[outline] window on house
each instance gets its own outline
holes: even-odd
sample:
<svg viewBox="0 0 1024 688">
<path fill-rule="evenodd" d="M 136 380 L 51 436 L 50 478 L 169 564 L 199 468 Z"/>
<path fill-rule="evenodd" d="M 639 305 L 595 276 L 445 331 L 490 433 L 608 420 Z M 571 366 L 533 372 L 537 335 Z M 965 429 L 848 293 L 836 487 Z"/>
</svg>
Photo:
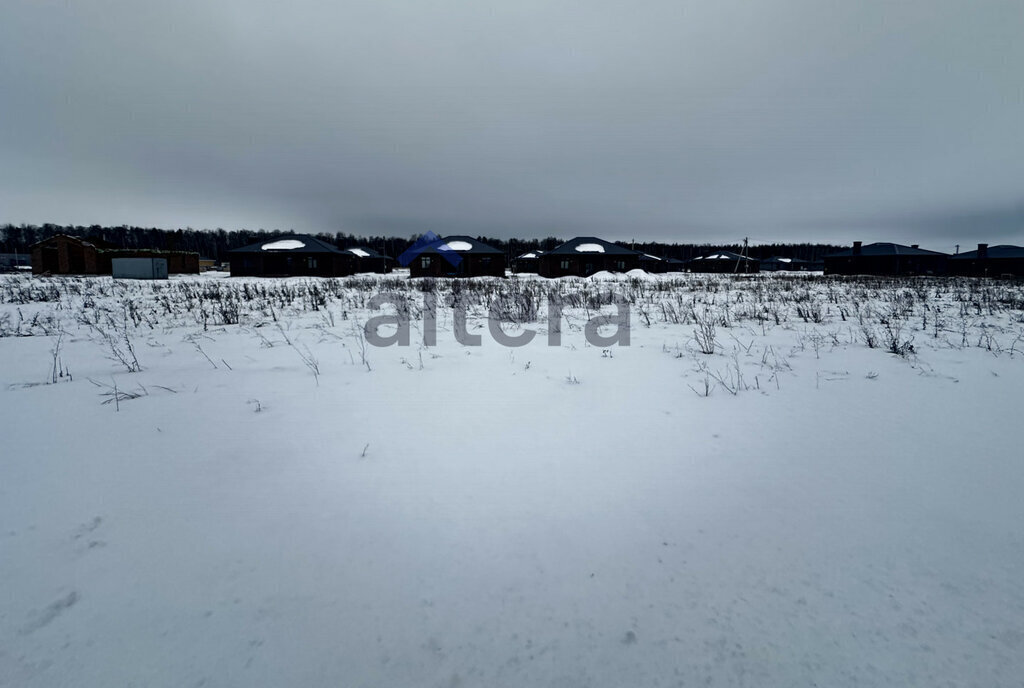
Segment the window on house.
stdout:
<svg viewBox="0 0 1024 688">
<path fill-rule="evenodd" d="M 421 259 L 421 268 L 427 268 L 430 266 L 431 262 L 431 257 L 429 256 L 422 256 Z"/>
<path fill-rule="evenodd" d="M 567 260 L 562 260 L 560 264 L 562 270 L 569 270 L 569 261 Z"/>
<path fill-rule="evenodd" d="M 307 260 L 307 264 L 309 269 L 313 269 L 317 268 L 317 259 L 313 257 L 308 257 Z"/>
</svg>

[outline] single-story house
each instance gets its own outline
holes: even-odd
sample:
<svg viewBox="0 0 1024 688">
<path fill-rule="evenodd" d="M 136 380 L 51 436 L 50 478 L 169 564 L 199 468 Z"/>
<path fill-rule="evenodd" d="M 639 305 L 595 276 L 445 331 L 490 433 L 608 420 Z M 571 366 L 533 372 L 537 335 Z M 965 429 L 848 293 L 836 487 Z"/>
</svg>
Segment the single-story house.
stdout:
<svg viewBox="0 0 1024 688">
<path fill-rule="evenodd" d="M 450 236 L 435 240 L 419 248 L 408 264 L 410 271 L 410 277 L 477 277 L 488 276 L 505 277 L 506 264 L 504 252 L 468 236 Z"/>
<path fill-rule="evenodd" d="M 818 271 L 823 270 L 823 263 L 820 261 L 811 261 L 803 259 L 778 256 L 774 256 L 760 261 L 760 269 L 762 272 L 777 271 Z"/>
<path fill-rule="evenodd" d="M 691 259 L 687 264 L 687 270 L 691 272 L 706 273 L 757 273 L 760 269 L 760 264 L 758 260 L 729 251 L 722 250 Z"/>
<path fill-rule="evenodd" d="M 991 246 L 981 243 L 976 250 L 957 254 L 950 257 L 948 264 L 950 274 L 962 276 L 995 277 L 1024 277 L 1024 247 L 1009 245 L 1003 245 Z"/>
<path fill-rule="evenodd" d="M 650 254 L 642 253 L 639 259 L 639 265 L 641 269 L 649 273 L 664 273 L 669 271 L 669 264 L 667 259 L 656 256 Z"/>
<path fill-rule="evenodd" d="M 918 245 L 906 246 L 898 244 L 881 242 L 864 245 L 857 240 L 850 249 L 824 257 L 824 271 L 826 275 L 866 275 L 889 276 L 939 275 L 947 273 L 948 254 L 922 249 Z"/>
<path fill-rule="evenodd" d="M 666 272 L 685 272 L 686 268 L 686 262 L 676 258 L 665 258 L 666 266 Z"/>
<path fill-rule="evenodd" d="M 341 249 L 342 253 L 346 253 L 352 256 L 353 273 L 378 273 L 382 274 L 391 272 L 394 263 L 394 259 L 373 249 L 366 247 L 354 247 L 356 248 Z"/>
<path fill-rule="evenodd" d="M 586 277 L 600 271 L 623 272 L 640 268 L 640 259 L 643 254 L 637 251 L 619 246 L 610 242 L 594 237 L 577 237 L 540 256 L 538 273 L 545 277 L 553 278 L 565 276 L 575 276 Z"/>
<path fill-rule="evenodd" d="M 522 254 L 512 259 L 511 263 L 512 273 L 537 273 L 539 270 L 539 261 L 544 252 L 539 250 L 533 250 Z"/>
<path fill-rule="evenodd" d="M 354 255 L 343 253 L 333 245 L 315 237 L 298 234 L 269 238 L 228 252 L 231 276 L 311 276 L 334 277 L 352 274 L 354 267 Z"/>
</svg>

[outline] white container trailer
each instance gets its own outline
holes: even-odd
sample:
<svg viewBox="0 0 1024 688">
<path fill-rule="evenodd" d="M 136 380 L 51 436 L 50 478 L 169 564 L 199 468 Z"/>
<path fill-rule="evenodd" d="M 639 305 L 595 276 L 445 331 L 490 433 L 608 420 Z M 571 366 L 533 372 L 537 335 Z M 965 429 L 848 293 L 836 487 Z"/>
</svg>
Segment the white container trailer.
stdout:
<svg viewBox="0 0 1024 688">
<path fill-rule="evenodd" d="M 166 258 L 113 258 L 111 261 L 113 278 L 118 279 L 168 279 L 168 267 Z"/>
</svg>

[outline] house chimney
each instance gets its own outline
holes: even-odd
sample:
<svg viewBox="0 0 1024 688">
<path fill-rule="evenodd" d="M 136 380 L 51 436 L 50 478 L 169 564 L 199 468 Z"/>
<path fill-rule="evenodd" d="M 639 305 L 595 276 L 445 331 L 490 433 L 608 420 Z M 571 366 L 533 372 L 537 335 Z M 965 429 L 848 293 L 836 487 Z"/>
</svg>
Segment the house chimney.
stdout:
<svg viewBox="0 0 1024 688">
<path fill-rule="evenodd" d="M 913 249 L 919 249 L 919 244 L 915 244 L 911 245 L 912 250 Z"/>
<path fill-rule="evenodd" d="M 980 259 L 987 259 L 988 255 L 988 243 L 978 243 L 977 258 Z"/>
<path fill-rule="evenodd" d="M 852 255 L 860 255 L 861 253 L 862 241 L 853 241 Z"/>
</svg>

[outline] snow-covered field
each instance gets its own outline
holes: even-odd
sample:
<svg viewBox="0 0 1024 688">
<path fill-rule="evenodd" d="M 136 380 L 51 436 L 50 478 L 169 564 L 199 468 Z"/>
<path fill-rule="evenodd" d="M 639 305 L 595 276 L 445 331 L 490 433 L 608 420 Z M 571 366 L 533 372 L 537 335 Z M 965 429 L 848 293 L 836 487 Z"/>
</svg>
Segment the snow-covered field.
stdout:
<svg viewBox="0 0 1024 688">
<path fill-rule="evenodd" d="M 509 686 L 1024 686 L 1024 452 L 1020 439 L 1024 382 L 1024 285 L 962 280 L 839 280 L 779 275 L 419 282 L 394 277 L 264 280 L 205 275 L 155 283 L 16 275 L 0 280 L 0 686 Z M 394 290 L 411 298 L 412 346 L 375 349 L 360 334 L 371 295 Z M 606 302 L 612 289 L 632 304 L 629 346 L 591 346 L 582 327 Z M 482 314 L 496 298 L 501 312 L 540 334 L 528 346 L 506 349 L 490 337 Z M 422 346 L 420 303 L 431 284 L 441 304 L 436 346 Z M 564 308 L 561 346 L 547 346 L 547 289 L 557 292 Z M 453 336 L 453 304 L 467 308 L 481 347 L 462 346 Z"/>
</svg>

